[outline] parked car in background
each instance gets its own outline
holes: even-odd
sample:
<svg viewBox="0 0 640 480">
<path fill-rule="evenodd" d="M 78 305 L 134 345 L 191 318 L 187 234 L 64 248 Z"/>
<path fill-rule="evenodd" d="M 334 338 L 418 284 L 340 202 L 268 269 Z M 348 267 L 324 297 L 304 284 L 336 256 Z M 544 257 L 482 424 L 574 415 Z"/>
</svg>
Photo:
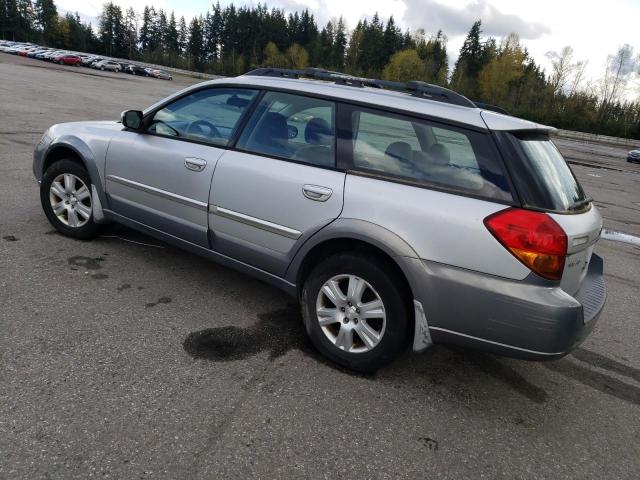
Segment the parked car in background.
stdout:
<svg viewBox="0 0 640 480">
<path fill-rule="evenodd" d="M 150 69 L 151 72 L 150 75 L 151 76 L 159 79 L 172 80 L 172 76 L 167 72 L 163 70 L 157 69 Z"/>
<path fill-rule="evenodd" d="M 55 63 L 60 63 L 62 59 L 68 53 L 61 51 L 57 51 L 49 56 L 49 60 Z"/>
<path fill-rule="evenodd" d="M 21 56 L 25 57 L 27 56 L 29 52 L 33 51 L 35 49 L 32 47 L 21 47 L 17 52 L 18 55 Z"/>
<path fill-rule="evenodd" d="M 314 346 L 331 360 L 357 371 L 375 371 L 401 354 L 410 345 L 418 352 L 435 343 L 449 343 L 531 360 L 558 359 L 576 347 L 592 331 L 606 299 L 602 259 L 593 251 L 602 229 L 602 216 L 550 139 L 553 128 L 479 108 L 464 96 L 444 88 L 419 82 L 393 83 L 394 91 L 384 89 L 390 82 L 350 77 L 320 70 L 259 69 L 243 76 L 200 83 L 173 95 L 143 111 L 124 111 L 119 122 L 78 122 L 55 125 L 45 132 L 34 152 L 33 172 L 40 185 L 40 202 L 49 221 L 61 234 L 86 240 L 100 234 L 100 223 L 119 222 L 281 287 L 300 303 L 304 327 Z"/>
<path fill-rule="evenodd" d="M 72 66 L 80 66 L 82 61 L 80 57 L 76 55 L 74 55 L 64 54 L 56 59 L 59 64 L 62 64 Z"/>
<path fill-rule="evenodd" d="M 103 60 L 101 57 L 97 56 L 89 56 L 85 58 L 84 58 L 82 62 L 82 65 L 86 67 L 91 67 L 93 63 L 95 63 Z"/>
<path fill-rule="evenodd" d="M 148 76 L 148 74 L 146 70 L 142 67 L 135 65 L 131 64 L 130 63 L 125 70 L 126 73 L 134 75 L 143 76 Z"/>
<path fill-rule="evenodd" d="M 21 48 L 21 46 L 17 45 L 13 45 L 6 49 L 6 53 L 17 55 L 18 52 Z"/>
<path fill-rule="evenodd" d="M 113 61 L 107 60 L 103 60 L 93 64 L 92 67 L 103 71 L 110 71 L 119 72 L 123 69 L 122 68 L 120 64 Z"/>
<path fill-rule="evenodd" d="M 44 54 L 43 59 L 49 61 L 53 61 L 55 62 L 57 58 L 65 54 L 65 52 L 63 51 L 58 50 L 54 50 Z"/>
<path fill-rule="evenodd" d="M 627 158 L 627 162 L 634 163 L 640 163 L 640 147 L 637 148 L 628 152 Z"/>
<path fill-rule="evenodd" d="M 49 49 L 45 49 L 39 48 L 28 52 L 27 57 L 32 58 L 36 58 L 38 54 L 44 53 L 48 51 L 49 51 Z"/>
</svg>

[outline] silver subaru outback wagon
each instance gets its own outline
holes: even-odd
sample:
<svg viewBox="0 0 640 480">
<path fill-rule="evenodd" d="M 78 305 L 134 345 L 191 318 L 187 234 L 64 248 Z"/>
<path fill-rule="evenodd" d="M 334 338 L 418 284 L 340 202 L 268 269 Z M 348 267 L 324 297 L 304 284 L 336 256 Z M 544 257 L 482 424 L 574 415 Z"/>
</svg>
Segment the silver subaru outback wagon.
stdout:
<svg viewBox="0 0 640 480">
<path fill-rule="evenodd" d="M 602 259 L 592 252 L 602 229 L 601 216 L 548 136 L 553 129 L 479 107 L 456 92 L 420 82 L 400 83 L 350 77 L 321 70 L 259 69 L 243 76 L 204 82 L 181 91 L 142 111 L 124 111 L 120 121 L 55 124 L 44 135 L 35 149 L 33 166 L 45 215 L 60 233 L 83 240 L 94 237 L 104 223 L 117 222 L 274 284 L 299 299 L 305 329 L 316 348 L 334 362 L 358 371 L 374 371 L 391 361 L 410 345 L 418 352 L 435 343 L 457 344 L 519 358 L 541 360 L 562 357 L 585 338 L 593 328 L 606 300 Z"/>
</svg>

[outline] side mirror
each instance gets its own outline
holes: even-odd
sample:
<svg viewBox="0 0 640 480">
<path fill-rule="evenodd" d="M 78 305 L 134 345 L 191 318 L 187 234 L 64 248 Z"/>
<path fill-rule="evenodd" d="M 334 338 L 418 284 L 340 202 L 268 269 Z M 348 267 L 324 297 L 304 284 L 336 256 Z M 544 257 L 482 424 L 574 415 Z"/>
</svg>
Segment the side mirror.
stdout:
<svg viewBox="0 0 640 480">
<path fill-rule="evenodd" d="M 138 130 L 142 127 L 143 115 L 141 111 L 131 110 L 122 112 L 121 117 L 121 123 L 127 128 L 134 130 Z"/>
</svg>

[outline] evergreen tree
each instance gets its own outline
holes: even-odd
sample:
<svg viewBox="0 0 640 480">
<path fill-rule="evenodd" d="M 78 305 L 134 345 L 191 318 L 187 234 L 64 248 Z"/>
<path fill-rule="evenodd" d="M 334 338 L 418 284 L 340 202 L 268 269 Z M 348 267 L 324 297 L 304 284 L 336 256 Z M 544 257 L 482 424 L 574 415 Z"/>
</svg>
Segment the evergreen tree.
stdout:
<svg viewBox="0 0 640 480">
<path fill-rule="evenodd" d="M 178 28 L 176 20 L 174 11 L 172 11 L 170 15 L 166 33 L 165 37 L 166 49 L 170 56 L 174 58 L 173 62 L 175 62 L 175 57 L 177 56 L 180 50 Z"/>
<path fill-rule="evenodd" d="M 333 24 L 330 20 L 322 30 L 319 36 L 320 52 L 318 61 L 313 63 L 326 67 L 334 67 L 333 63 L 334 55 L 333 56 L 334 48 L 334 37 L 335 37 Z"/>
<path fill-rule="evenodd" d="M 191 66 L 196 69 L 202 69 L 205 62 L 205 52 L 203 42 L 204 42 L 203 27 L 203 21 L 202 17 L 194 17 L 190 23 L 189 28 L 189 37 L 187 45 L 187 54 L 189 58 Z"/>
<path fill-rule="evenodd" d="M 388 20 L 383 35 L 383 41 L 382 62 L 385 66 L 393 54 L 394 54 L 404 48 L 402 31 L 395 25 L 394 17 L 392 15 Z"/>
<path fill-rule="evenodd" d="M 143 12 L 142 21 L 142 25 L 140 30 L 139 37 L 140 48 L 143 54 L 149 50 L 149 45 L 151 41 L 152 31 L 152 23 L 151 10 L 149 6 L 145 6 Z"/>
<path fill-rule="evenodd" d="M 363 36 L 361 46 L 361 54 L 359 58 L 359 70 L 368 72 L 373 76 L 379 76 L 388 59 L 385 51 L 384 40 L 384 28 L 377 11 L 369 24 L 364 22 Z"/>
<path fill-rule="evenodd" d="M 8 21 L 7 14 L 7 0 L 0 0 L 0 39 L 6 39 L 6 31 L 8 24 L 7 19 Z"/>
<path fill-rule="evenodd" d="M 164 10 L 160 9 L 157 14 L 154 35 L 154 42 L 156 49 L 159 53 L 164 53 L 166 50 L 166 37 L 168 26 L 168 22 L 166 14 Z"/>
<path fill-rule="evenodd" d="M 333 46 L 332 65 L 339 70 L 343 70 L 345 63 L 345 57 L 347 45 L 347 37 L 346 28 L 342 15 L 338 21 L 335 32 L 335 37 Z"/>
<path fill-rule="evenodd" d="M 480 38 L 482 32 L 481 27 L 481 21 L 477 20 L 472 26 L 464 42 L 462 47 L 452 75 L 452 86 L 457 90 L 472 98 L 476 98 L 478 94 L 477 80 L 481 70 L 489 61 L 484 54 Z"/>
<path fill-rule="evenodd" d="M 127 54 L 127 44 L 126 39 L 127 35 L 124 23 L 123 14 L 121 8 L 112 2 L 104 3 L 102 13 L 99 19 L 99 35 L 103 51 L 106 55 L 116 57 L 124 58 Z"/>
<path fill-rule="evenodd" d="M 138 22 L 136 13 L 134 9 L 130 7 L 126 12 L 124 21 L 125 35 L 125 41 L 127 48 L 129 60 L 137 57 L 138 43 Z"/>
<path fill-rule="evenodd" d="M 35 40 L 35 31 L 36 15 L 34 10 L 34 6 L 30 0 L 7 0 L 7 11 L 10 16 L 9 19 L 12 30 L 12 39 L 16 41 L 30 41 Z"/>
<path fill-rule="evenodd" d="M 445 85 L 447 81 L 448 65 L 448 59 L 446 49 L 446 37 L 442 31 L 438 31 L 435 37 L 426 39 L 424 35 L 424 31 L 419 30 L 414 37 L 414 41 L 417 53 L 424 62 L 425 66 L 425 81 L 441 85 Z"/>
<path fill-rule="evenodd" d="M 186 23 L 184 16 L 181 16 L 178 26 L 178 52 L 181 54 L 185 54 L 187 50 L 188 38 L 188 31 Z"/>
<path fill-rule="evenodd" d="M 55 41 L 56 32 L 58 24 L 58 14 L 56 6 L 53 0 L 36 0 L 34 7 L 36 20 L 41 34 L 41 38 L 43 43 L 50 45 Z M 0 4 L 4 2 L 0 0 Z"/>
</svg>

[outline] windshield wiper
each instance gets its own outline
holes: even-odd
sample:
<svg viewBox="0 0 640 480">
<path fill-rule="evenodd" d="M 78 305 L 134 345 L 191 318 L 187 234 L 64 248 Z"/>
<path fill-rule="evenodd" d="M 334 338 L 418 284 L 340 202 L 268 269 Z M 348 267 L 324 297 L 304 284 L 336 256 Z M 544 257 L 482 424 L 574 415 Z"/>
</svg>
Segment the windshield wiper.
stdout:
<svg viewBox="0 0 640 480">
<path fill-rule="evenodd" d="M 576 201 L 567 207 L 567 210 L 578 210 L 585 206 L 589 204 L 593 201 L 593 197 L 588 196 L 584 198 L 584 199 Z"/>
</svg>

